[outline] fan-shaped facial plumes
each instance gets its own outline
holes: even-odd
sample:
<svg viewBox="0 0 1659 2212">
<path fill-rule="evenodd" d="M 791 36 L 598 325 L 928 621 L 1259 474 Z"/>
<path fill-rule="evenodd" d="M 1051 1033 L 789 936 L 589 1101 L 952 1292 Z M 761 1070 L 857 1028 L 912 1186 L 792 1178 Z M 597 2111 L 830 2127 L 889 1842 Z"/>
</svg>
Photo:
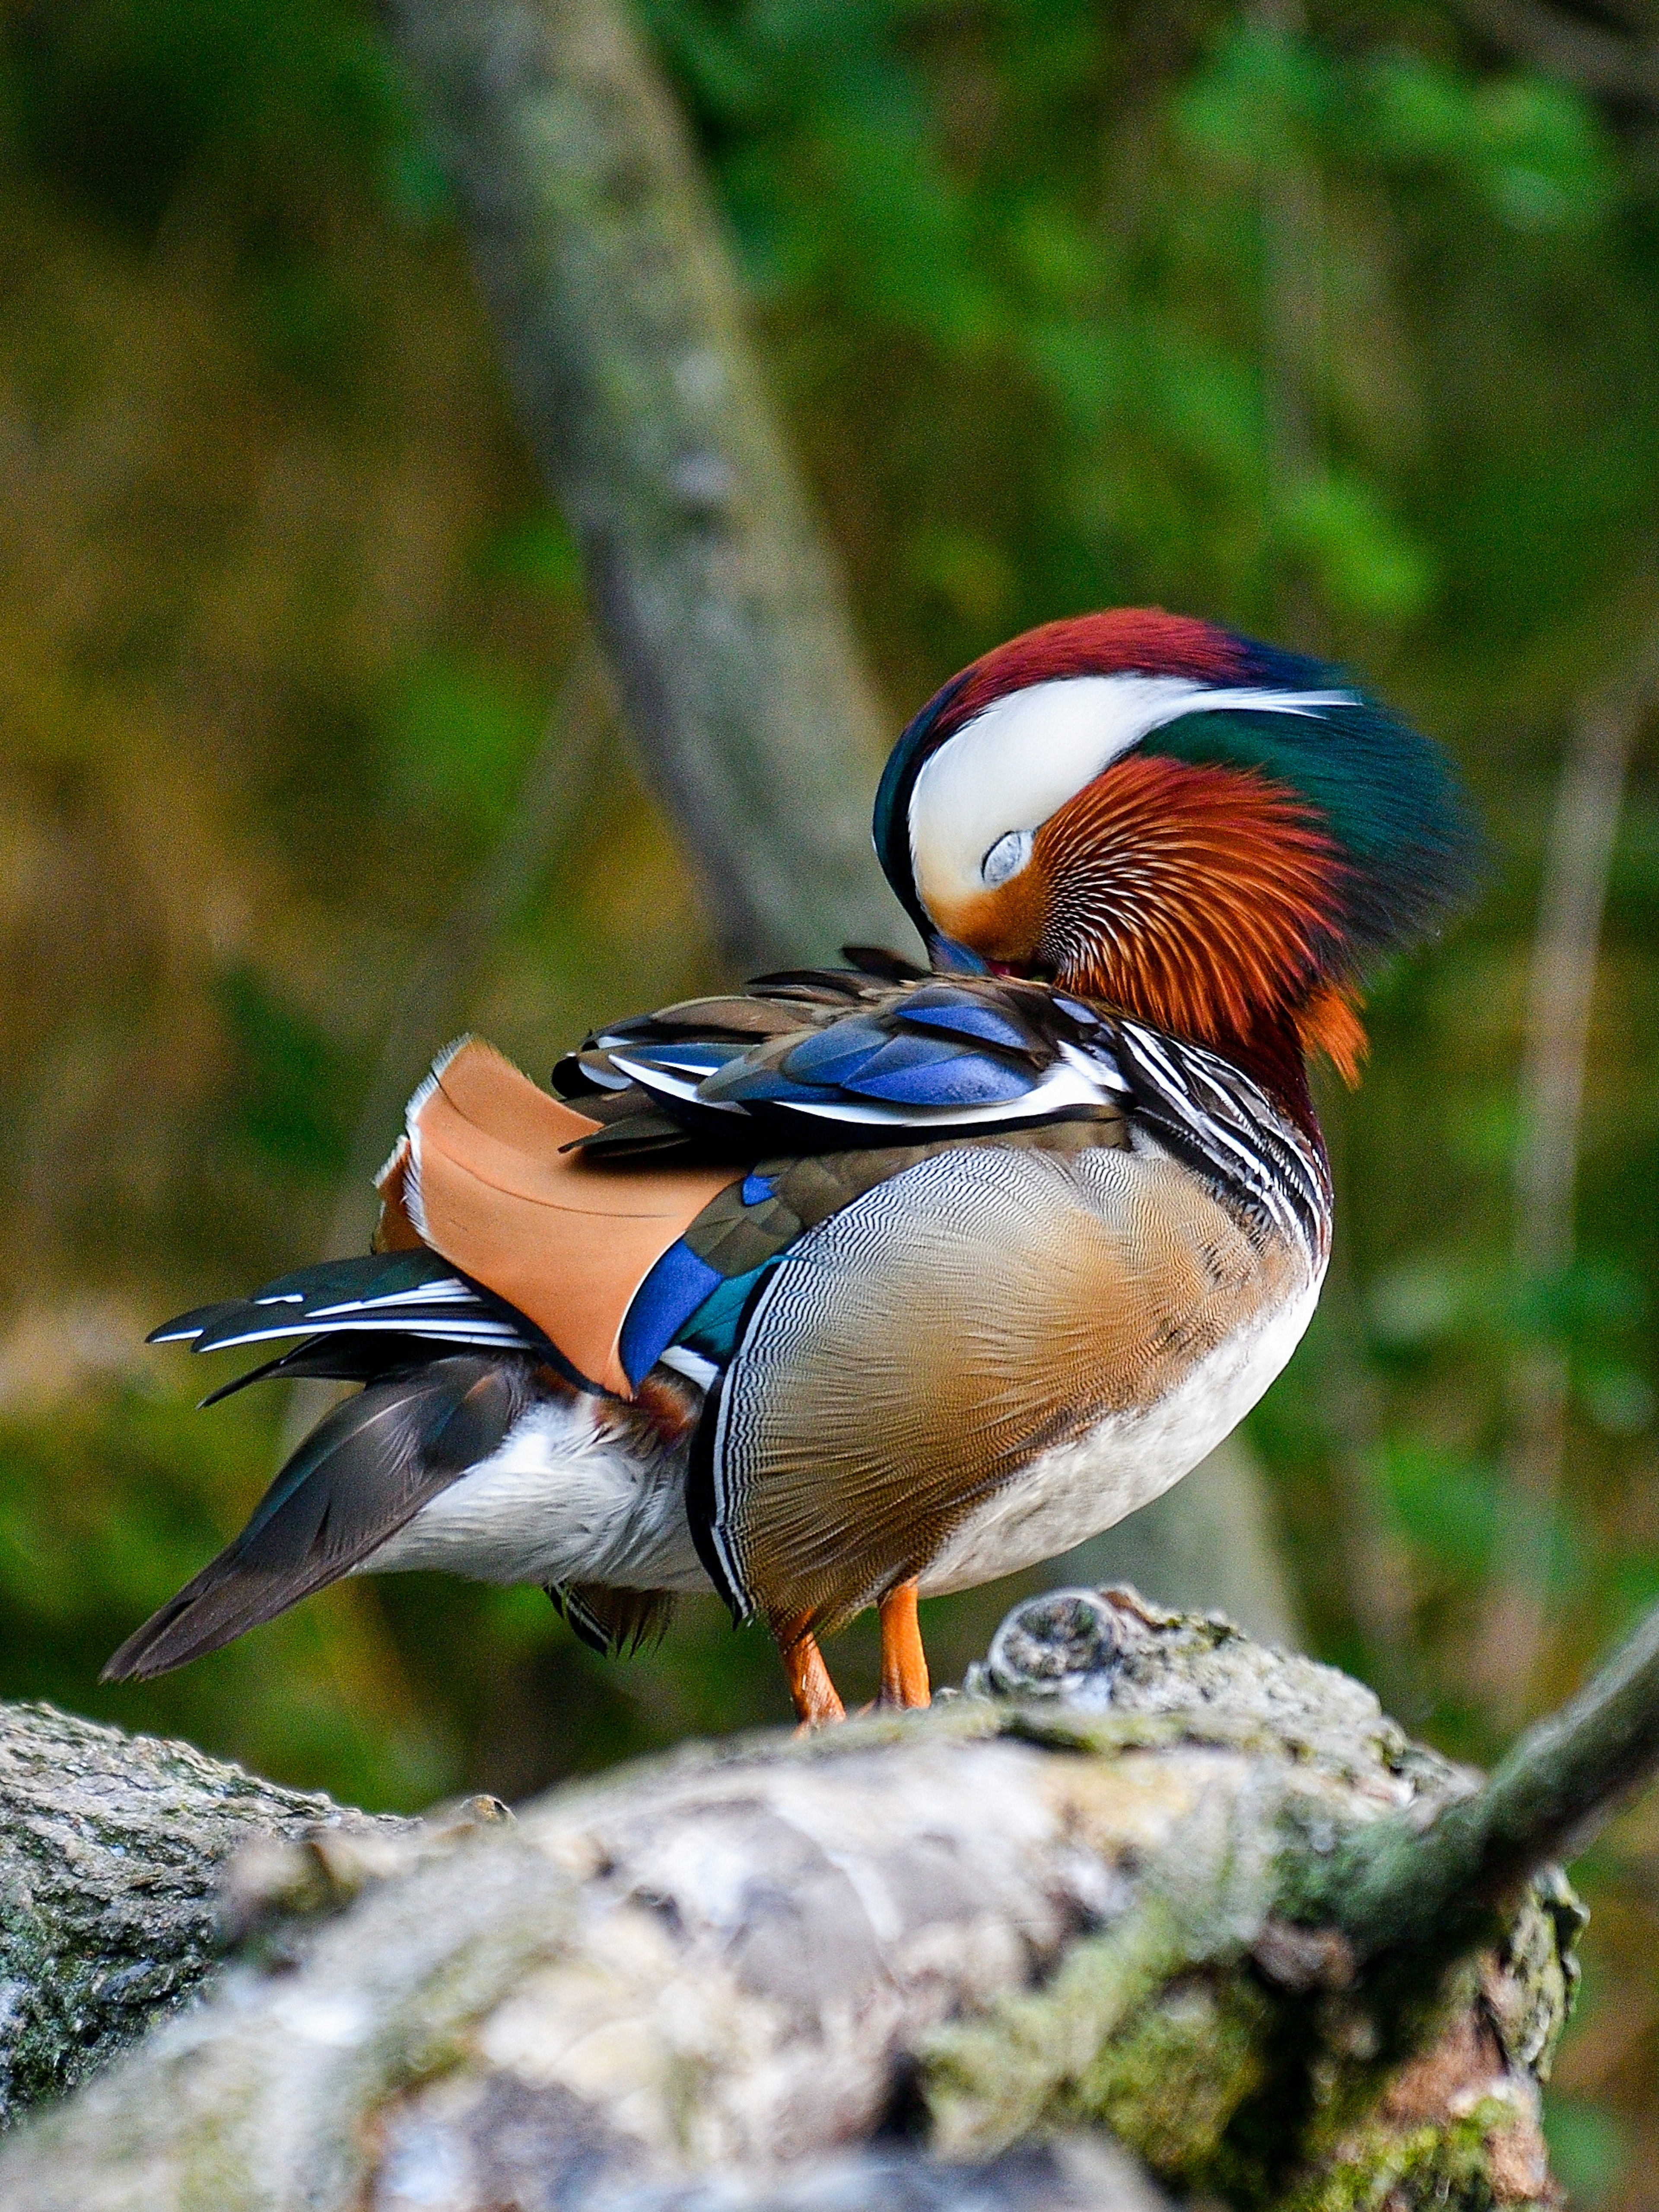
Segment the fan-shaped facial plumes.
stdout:
<svg viewBox="0 0 1659 2212">
<path fill-rule="evenodd" d="M 937 948 L 961 948 L 994 968 L 1047 978 L 1241 1059 L 1292 1099 L 1302 1094 L 1302 1054 L 1323 1048 L 1352 1081 L 1365 1041 L 1355 1012 L 1364 961 L 1423 933 L 1463 889 L 1471 869 L 1473 833 L 1443 757 L 1334 669 L 1157 610 L 1121 611 L 1050 624 L 988 654 L 939 693 L 912 723 L 889 764 L 876 811 L 877 846 L 893 885 Z"/>
</svg>

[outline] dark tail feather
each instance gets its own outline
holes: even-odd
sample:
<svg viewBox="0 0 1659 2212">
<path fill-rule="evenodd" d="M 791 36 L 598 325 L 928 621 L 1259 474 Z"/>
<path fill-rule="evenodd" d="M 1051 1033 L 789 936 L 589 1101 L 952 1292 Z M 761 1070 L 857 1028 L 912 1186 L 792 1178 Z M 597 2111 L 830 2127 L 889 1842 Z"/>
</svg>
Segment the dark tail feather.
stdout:
<svg viewBox="0 0 1659 2212">
<path fill-rule="evenodd" d="M 671 1591 L 638 1590 L 594 1584 L 569 1583 L 548 1586 L 547 1594 L 557 1610 L 585 1645 L 608 1656 L 627 1656 L 658 1644 L 666 1632 L 676 1611 L 676 1595 Z"/>
<path fill-rule="evenodd" d="M 466 1469 L 493 1453 L 530 1400 L 529 1361 L 468 1355 L 443 1357 L 368 1385 L 358 1395 L 333 1408 L 280 1471 L 240 1535 L 121 1646 L 102 1670 L 102 1681 L 149 1679 L 220 1647 L 350 1571 Z"/>
<path fill-rule="evenodd" d="M 320 1379 L 367 1382 L 381 1377 L 389 1370 L 422 1364 L 432 1358 L 431 1346 L 404 1333 L 355 1335 L 340 1333 L 310 1339 L 296 1347 L 264 1362 L 216 1389 L 198 1401 L 198 1410 L 207 1409 L 253 1383 L 264 1380 Z"/>
</svg>

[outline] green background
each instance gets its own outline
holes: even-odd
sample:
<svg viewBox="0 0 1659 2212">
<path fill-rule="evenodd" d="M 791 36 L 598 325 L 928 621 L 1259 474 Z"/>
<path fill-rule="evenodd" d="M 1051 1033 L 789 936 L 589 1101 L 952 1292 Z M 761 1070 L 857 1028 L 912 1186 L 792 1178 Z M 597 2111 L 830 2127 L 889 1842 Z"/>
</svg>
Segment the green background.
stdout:
<svg viewBox="0 0 1659 2212">
<path fill-rule="evenodd" d="M 839 552 L 894 727 L 962 660 L 1030 622 L 1105 603 L 1158 599 L 1345 659 L 1453 748 L 1479 796 L 1492 841 L 1485 901 L 1430 957 L 1376 979 L 1365 1085 L 1325 1099 L 1342 1196 L 1339 1267 L 1309 1343 L 1252 1422 L 1313 1647 L 1376 1680 L 1417 1733 L 1477 1759 L 1505 1740 L 1489 1586 L 1504 1570 L 1507 1381 L 1530 1346 L 1565 1346 L 1573 1379 L 1567 1486 L 1549 1548 L 1548 1644 L 1531 1703 L 1555 1703 L 1658 1589 L 1659 777 L 1639 746 L 1618 840 L 1595 1014 L 1574 1267 L 1547 1285 L 1520 1282 L 1509 1260 L 1517 1061 L 1545 823 L 1574 709 L 1632 656 L 1659 595 L 1659 149 L 1650 117 L 1526 71 L 1439 6 L 1075 5 L 1069 0 L 651 0 L 642 15 L 686 108 L 732 235 L 769 374 Z M 658 1653 L 610 1665 L 577 1648 L 543 1598 L 405 1577 L 335 1589 L 216 1657 L 144 1690 L 94 1686 L 108 1650 L 234 1530 L 273 1468 L 284 1407 L 254 1393 L 198 1418 L 189 1362 L 139 1341 L 169 1311 L 246 1287 L 319 1249 L 408 977 L 495 852 L 583 623 L 574 559 L 518 441 L 453 218 L 370 13 L 343 0 L 68 0 L 3 9 L 0 155 L 0 1690 L 188 1735 L 272 1774 L 387 1807 L 481 1786 L 511 1796 L 682 1735 L 784 1715 L 770 1651 L 699 1604 Z M 611 732 L 571 762 L 564 826 L 443 1018 L 481 1029 L 538 1075 L 588 1024 L 713 981 L 716 958 L 671 835 Z M 1650 1798 L 1582 1866 L 1596 1919 L 1550 2119 L 1561 2171 L 1588 2203 L 1659 2203 L 1659 1799 Z M 933 1609 L 937 1670 L 956 1674 L 1015 1592 L 1007 1586 Z M 859 1629 L 835 1662 L 867 1695 L 872 1640 Z"/>
</svg>

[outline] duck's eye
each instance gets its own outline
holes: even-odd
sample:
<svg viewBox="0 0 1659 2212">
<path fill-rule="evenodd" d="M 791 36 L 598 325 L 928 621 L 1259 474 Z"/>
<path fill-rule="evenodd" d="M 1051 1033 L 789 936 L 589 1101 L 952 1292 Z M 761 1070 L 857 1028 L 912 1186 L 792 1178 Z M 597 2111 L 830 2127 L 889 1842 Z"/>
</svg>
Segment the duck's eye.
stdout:
<svg viewBox="0 0 1659 2212">
<path fill-rule="evenodd" d="M 1030 859 L 1033 842 L 1033 832 L 1023 830 L 1006 833 L 993 844 L 985 854 L 981 865 L 981 878 L 987 887 L 994 889 L 999 887 L 1024 868 Z"/>
</svg>

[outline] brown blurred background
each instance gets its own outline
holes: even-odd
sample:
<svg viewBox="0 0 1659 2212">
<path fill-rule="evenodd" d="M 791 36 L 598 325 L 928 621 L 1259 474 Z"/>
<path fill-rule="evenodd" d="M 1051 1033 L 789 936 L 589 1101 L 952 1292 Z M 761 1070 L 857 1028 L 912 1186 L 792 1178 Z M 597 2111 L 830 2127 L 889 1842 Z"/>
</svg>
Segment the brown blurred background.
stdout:
<svg viewBox="0 0 1659 2212">
<path fill-rule="evenodd" d="M 1482 800 L 1493 848 L 1484 904 L 1429 957 L 1376 979 L 1364 1087 L 1325 1099 L 1340 1192 L 1340 1258 L 1311 1338 L 1249 1426 L 1309 1646 L 1368 1677 L 1417 1734 L 1477 1759 L 1564 1694 L 1659 1588 L 1659 22 L 1636 0 L 1584 5 L 1080 5 L 1080 0 L 650 0 L 639 9 L 726 224 L 767 373 L 836 552 L 892 729 L 962 660 L 1029 623 L 1097 605 L 1157 599 L 1345 659 L 1451 745 Z M 589 1024 L 716 981 L 720 962 L 691 876 L 592 674 L 577 558 L 519 437 L 453 210 L 383 32 L 356 0 L 15 0 L 0 13 L 0 1690 L 191 1737 L 274 1775 L 385 1807 L 482 1786 L 510 1796 L 685 1734 L 784 1716 L 766 1643 L 698 1605 L 657 1653 L 609 1665 L 577 1647 L 543 1598 L 408 1577 L 336 1589 L 221 1655 L 142 1691 L 94 1686 L 106 1652 L 236 1527 L 275 1466 L 286 1407 L 253 1393 L 198 1418 L 199 1371 L 140 1340 L 172 1310 L 242 1289 L 325 1249 L 394 1125 L 399 1054 L 477 1027 L 538 1074 Z M 1659 1801 L 1649 1800 L 1578 1870 L 1593 1909 L 1584 1998 L 1551 2106 L 1559 2168 L 1587 2204 L 1659 2204 Z M 929 1638 L 948 1679 L 1017 1593 L 1009 1586 L 938 1607 Z M 870 1639 L 855 1631 L 838 1664 L 869 1680 Z"/>
</svg>

